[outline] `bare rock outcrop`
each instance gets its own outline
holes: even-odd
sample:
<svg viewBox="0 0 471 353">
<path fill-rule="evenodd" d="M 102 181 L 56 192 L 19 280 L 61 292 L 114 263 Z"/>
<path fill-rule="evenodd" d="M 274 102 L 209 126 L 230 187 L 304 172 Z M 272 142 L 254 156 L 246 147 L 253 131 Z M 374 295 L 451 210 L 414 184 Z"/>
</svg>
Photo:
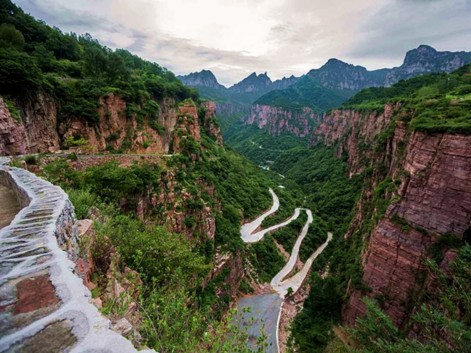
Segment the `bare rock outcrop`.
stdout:
<svg viewBox="0 0 471 353">
<path fill-rule="evenodd" d="M 223 146 L 223 139 L 221 130 L 218 123 L 216 119 L 216 111 L 217 107 L 216 103 L 211 101 L 202 102 L 202 106 L 206 109 L 205 114 L 203 118 L 203 127 L 206 133 L 216 141 L 219 146 Z"/>
<path fill-rule="evenodd" d="M 313 127 L 318 119 L 318 115 L 309 108 L 305 107 L 300 111 L 293 111 L 282 109 L 284 108 L 265 105 L 253 105 L 250 114 L 246 121 L 246 125 L 254 125 L 261 129 L 266 129 L 270 134 L 276 136 L 288 132 L 300 137 L 307 137 L 311 132 Z"/>
</svg>

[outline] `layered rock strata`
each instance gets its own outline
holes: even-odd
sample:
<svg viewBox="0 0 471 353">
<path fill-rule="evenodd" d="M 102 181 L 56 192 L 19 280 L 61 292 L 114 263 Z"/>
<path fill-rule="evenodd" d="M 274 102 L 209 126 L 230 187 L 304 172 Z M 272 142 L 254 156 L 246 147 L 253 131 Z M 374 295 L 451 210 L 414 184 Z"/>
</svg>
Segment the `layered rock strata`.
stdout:
<svg viewBox="0 0 471 353">
<path fill-rule="evenodd" d="M 429 257 L 431 248 L 441 236 L 451 234 L 461 239 L 469 236 L 471 225 L 471 135 L 441 133 L 433 134 L 408 130 L 403 122 L 396 106 L 386 105 L 383 113 L 361 113 L 348 110 L 331 112 L 315 130 L 312 139 L 315 143 L 323 143 L 330 146 L 338 145 L 337 154 L 347 153 L 351 175 L 361 173 L 368 167 L 371 171 L 370 185 L 363 190 L 363 195 L 358 205 L 348 236 L 360 229 L 362 223 L 367 222 L 365 210 L 379 184 L 388 180 L 395 185 L 395 190 L 385 196 L 390 200 L 386 213 L 374 226 L 370 234 L 364 234 L 367 240 L 362 256 L 363 282 L 371 290 L 349 289 L 349 301 L 344 310 L 343 316 L 346 323 L 353 324 L 356 318 L 364 314 L 366 308 L 361 299 L 366 295 L 373 298 L 380 298 L 384 310 L 398 326 L 404 324 L 416 305 L 421 305 L 417 302 L 418 294 L 425 286 L 424 261 Z"/>
</svg>

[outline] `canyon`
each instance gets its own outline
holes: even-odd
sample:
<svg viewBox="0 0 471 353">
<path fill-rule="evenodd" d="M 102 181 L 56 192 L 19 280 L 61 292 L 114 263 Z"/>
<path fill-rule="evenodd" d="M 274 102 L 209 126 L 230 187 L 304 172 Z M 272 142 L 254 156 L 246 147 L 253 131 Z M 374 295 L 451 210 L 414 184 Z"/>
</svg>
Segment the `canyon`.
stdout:
<svg viewBox="0 0 471 353">
<path fill-rule="evenodd" d="M 9 0 L 3 0 L 0 9 L 0 142 L 0 351 L 144 352 L 249 353 L 251 348 L 270 352 L 331 353 L 370 352 L 462 352 L 469 348 L 471 225 L 471 52 L 440 51 L 424 44 L 408 51 L 399 67 L 372 70 L 334 58 L 298 77 L 292 75 L 278 80 L 255 72 L 226 89 L 209 69 L 179 77 L 156 63 L 144 60 L 125 49 L 109 49 L 87 34 L 66 33 L 33 18 Z"/>
</svg>

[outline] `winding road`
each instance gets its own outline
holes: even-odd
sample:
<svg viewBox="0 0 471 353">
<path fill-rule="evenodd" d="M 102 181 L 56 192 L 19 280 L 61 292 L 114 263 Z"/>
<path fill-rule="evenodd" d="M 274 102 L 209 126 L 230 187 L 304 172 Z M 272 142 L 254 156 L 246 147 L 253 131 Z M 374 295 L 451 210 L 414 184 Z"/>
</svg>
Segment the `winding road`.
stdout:
<svg viewBox="0 0 471 353">
<path fill-rule="evenodd" d="M 302 210 L 305 211 L 308 218 L 299 235 L 294 245 L 289 258 L 286 264 L 273 278 L 270 283 L 272 288 L 277 294 L 259 295 L 243 298 L 238 302 L 238 310 L 242 313 L 242 319 L 238 324 L 243 328 L 249 328 L 250 345 L 253 349 L 253 343 L 260 334 L 261 330 L 264 329 L 267 336 L 267 340 L 269 344 L 268 353 L 275 353 L 279 351 L 278 333 L 281 310 L 284 300 L 290 288 L 293 294 L 297 292 L 304 282 L 315 259 L 321 254 L 333 237 L 332 233 L 328 232 L 327 240 L 313 253 L 305 263 L 302 269 L 290 277 L 286 278 L 294 269 L 302 243 L 309 230 L 309 228 L 313 221 L 312 211 L 304 208 L 296 208 L 293 214 L 290 218 L 283 222 L 263 230 L 256 231 L 267 217 L 273 214 L 278 210 L 280 205 L 278 197 L 272 189 L 268 189 L 273 199 L 273 204 L 271 208 L 253 221 L 243 225 L 240 230 L 242 240 L 247 243 L 254 243 L 263 239 L 264 235 L 287 225 L 298 218 Z M 246 310 L 250 306 L 252 310 Z M 280 300 L 276 300 L 277 296 Z"/>
</svg>

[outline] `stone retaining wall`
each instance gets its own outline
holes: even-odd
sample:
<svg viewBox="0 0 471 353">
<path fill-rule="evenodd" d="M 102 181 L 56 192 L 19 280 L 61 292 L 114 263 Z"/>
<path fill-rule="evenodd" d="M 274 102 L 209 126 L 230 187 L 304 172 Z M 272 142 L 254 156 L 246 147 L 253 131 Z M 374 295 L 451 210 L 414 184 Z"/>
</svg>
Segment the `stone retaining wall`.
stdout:
<svg viewBox="0 0 471 353">
<path fill-rule="evenodd" d="M 63 190 L 39 178 L 26 170 L 5 166 L 6 160 L 0 159 L 0 182 L 16 191 L 23 208 L 9 225 L 0 231 L 0 352 L 43 353 L 41 352 L 133 353 L 138 352 L 129 341 L 110 329 L 111 324 L 90 301 L 91 294 L 75 271 L 74 259 L 78 246 L 74 209 Z M 149 350 L 141 352 L 155 352 Z"/>
</svg>

